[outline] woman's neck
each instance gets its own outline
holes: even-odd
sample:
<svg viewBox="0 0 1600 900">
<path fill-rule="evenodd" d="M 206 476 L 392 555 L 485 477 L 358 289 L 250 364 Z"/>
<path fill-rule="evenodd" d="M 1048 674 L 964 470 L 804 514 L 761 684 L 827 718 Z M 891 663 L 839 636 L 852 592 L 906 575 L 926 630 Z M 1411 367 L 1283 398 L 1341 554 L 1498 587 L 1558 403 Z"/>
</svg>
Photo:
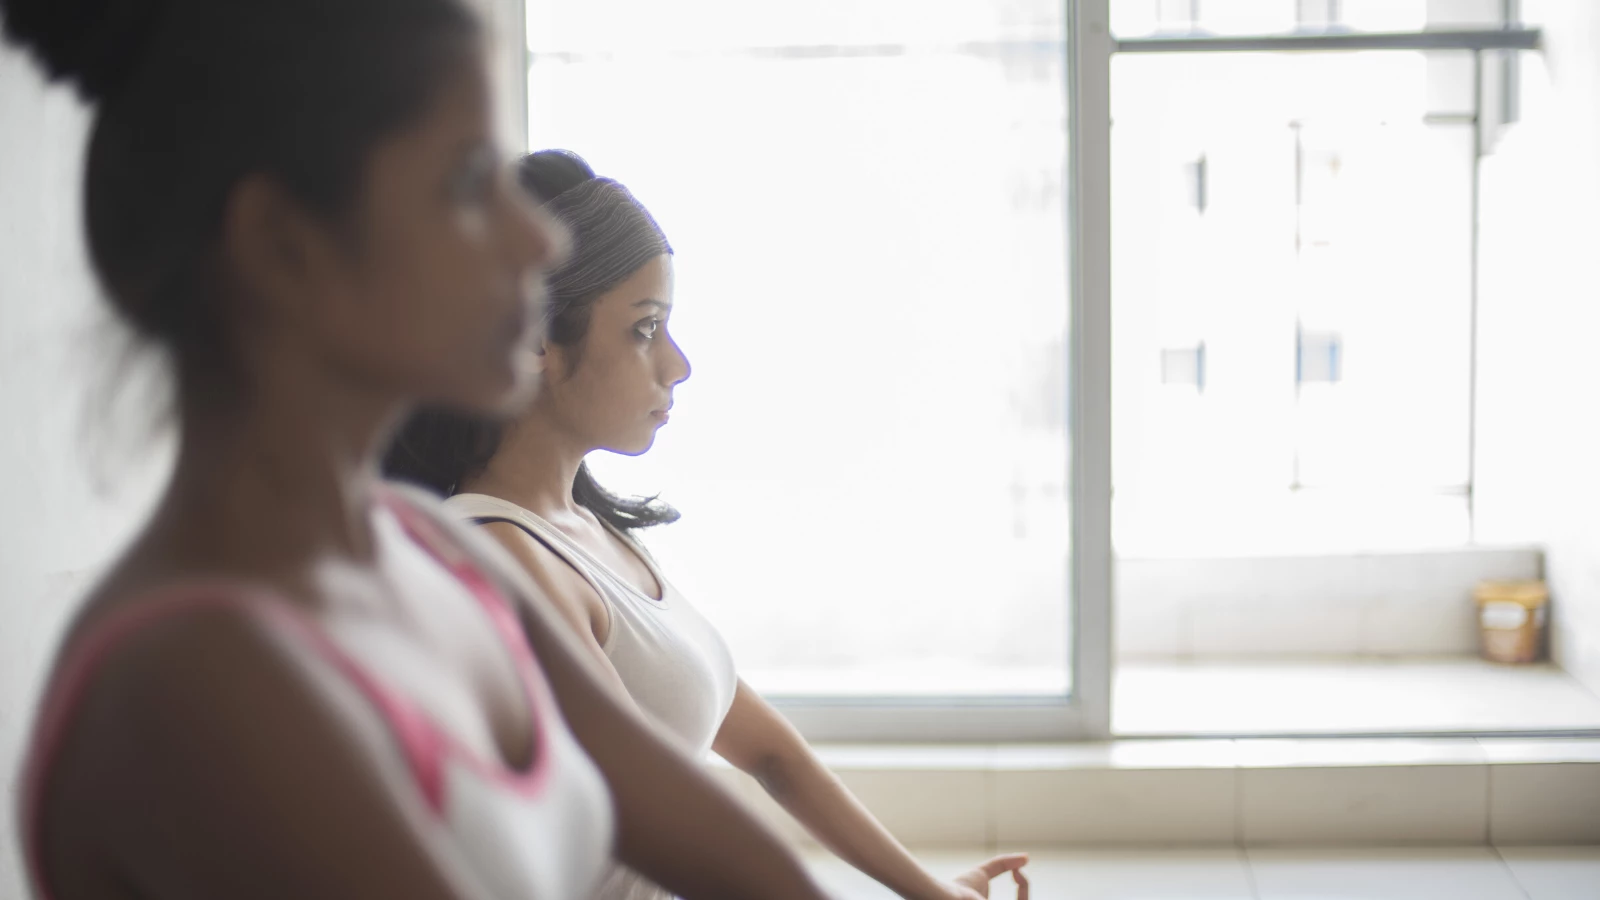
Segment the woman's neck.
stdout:
<svg viewBox="0 0 1600 900">
<path fill-rule="evenodd" d="M 176 469 L 152 528 L 175 553 L 226 570 L 261 574 L 297 570 L 328 558 L 369 565 L 377 556 L 371 513 L 377 483 L 377 455 L 405 408 L 399 401 L 322 384 L 288 389 L 258 385 L 238 411 L 185 410 Z"/>
<path fill-rule="evenodd" d="M 509 501 L 552 521 L 581 516 L 580 507 L 573 498 L 573 487 L 578 471 L 590 449 L 561 435 L 559 430 L 530 416 L 508 426 L 496 452 L 481 472 L 464 480 L 457 490 L 485 494 Z"/>
</svg>

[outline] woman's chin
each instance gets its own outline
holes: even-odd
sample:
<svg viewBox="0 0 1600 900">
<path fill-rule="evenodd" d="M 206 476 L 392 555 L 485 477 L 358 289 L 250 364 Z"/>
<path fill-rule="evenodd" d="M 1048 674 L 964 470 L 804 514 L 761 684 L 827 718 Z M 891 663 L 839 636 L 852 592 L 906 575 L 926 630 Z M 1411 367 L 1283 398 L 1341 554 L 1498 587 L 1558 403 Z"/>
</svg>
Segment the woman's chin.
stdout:
<svg viewBox="0 0 1600 900">
<path fill-rule="evenodd" d="M 653 429 L 649 434 L 632 441 L 620 442 L 602 448 L 608 451 L 620 455 L 632 457 L 641 456 L 651 449 L 655 441 L 655 433 Z"/>
</svg>

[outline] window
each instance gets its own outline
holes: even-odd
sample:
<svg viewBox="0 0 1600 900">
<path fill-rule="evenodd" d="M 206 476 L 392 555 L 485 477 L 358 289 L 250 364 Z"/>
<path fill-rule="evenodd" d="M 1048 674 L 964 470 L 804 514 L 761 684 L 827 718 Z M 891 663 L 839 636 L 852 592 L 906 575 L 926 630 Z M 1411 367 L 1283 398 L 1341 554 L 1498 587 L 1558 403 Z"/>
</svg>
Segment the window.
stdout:
<svg viewBox="0 0 1600 900">
<path fill-rule="evenodd" d="M 531 146 L 570 148 L 632 188 L 665 227 L 677 250 L 675 333 L 695 367 L 673 422 L 645 458 L 594 458 L 597 474 L 615 490 L 662 493 L 685 517 L 646 538 L 672 578 L 723 629 L 749 681 L 772 695 L 894 698 L 1064 698 L 1069 690 L 1069 525 L 1066 52 L 1062 4 L 1053 0 L 859 0 L 774 4 L 600 0 L 577 3 L 529 2 Z"/>
<path fill-rule="evenodd" d="M 1241 46 L 1239 52 L 1122 53 L 1112 61 L 1115 538 L 1119 553 L 1146 556 L 1389 549 L 1464 544 L 1471 536 L 1476 169 L 1506 70 L 1492 51 L 1466 49 L 1293 52 L 1287 45 Z M 1310 35 L 1501 25 L 1502 3 L 1405 0 L 1196 0 L 1180 3 L 1113 0 L 1111 17 L 1119 38 Z M 1175 348 L 1203 346 L 1203 391 L 1173 391 Z"/>
<path fill-rule="evenodd" d="M 810 737 L 1008 739 L 1109 734 L 1112 467 L 1115 462 L 1115 537 L 1122 554 L 1215 554 L 1463 542 L 1471 524 L 1475 176 L 1484 143 L 1513 109 L 1500 91 L 1535 34 L 1501 26 L 1504 3 L 1469 0 L 851 0 L 770 4 L 529 1 L 531 145 L 570 148 L 635 189 L 678 248 L 675 332 L 696 367 L 675 419 L 648 456 L 591 460 L 613 489 L 663 493 L 686 517 L 647 539 L 674 579 L 723 629 L 750 681 L 780 699 Z"/>
</svg>

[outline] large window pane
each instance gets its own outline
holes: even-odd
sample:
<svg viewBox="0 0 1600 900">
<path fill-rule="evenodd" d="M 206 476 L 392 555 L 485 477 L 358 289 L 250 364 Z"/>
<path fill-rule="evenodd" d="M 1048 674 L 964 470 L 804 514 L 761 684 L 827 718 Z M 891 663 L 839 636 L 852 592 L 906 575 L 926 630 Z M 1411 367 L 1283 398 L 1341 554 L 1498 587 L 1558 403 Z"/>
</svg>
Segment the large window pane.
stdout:
<svg viewBox="0 0 1600 900">
<path fill-rule="evenodd" d="M 1473 145 L 1473 62 L 1468 53 L 1389 53 L 1128 55 L 1113 65 L 1114 429 L 1117 542 L 1122 553 L 1264 552 L 1396 547 L 1457 543 L 1467 539 Z"/>
<path fill-rule="evenodd" d="M 806 695 L 1060 695 L 1068 689 L 1068 512 L 1066 410 L 1065 62 L 1061 4 L 1048 0 L 889 0 L 751 5 L 711 0 L 666 4 L 611 0 L 581 4 L 529 3 L 531 144 L 571 148 L 634 189 L 662 223 L 678 250 L 674 332 L 696 369 L 654 451 L 633 461 L 601 454 L 591 462 L 613 489 L 661 493 L 685 512 L 683 520 L 646 537 L 671 576 L 726 634 L 748 680 L 770 693 Z"/>
</svg>

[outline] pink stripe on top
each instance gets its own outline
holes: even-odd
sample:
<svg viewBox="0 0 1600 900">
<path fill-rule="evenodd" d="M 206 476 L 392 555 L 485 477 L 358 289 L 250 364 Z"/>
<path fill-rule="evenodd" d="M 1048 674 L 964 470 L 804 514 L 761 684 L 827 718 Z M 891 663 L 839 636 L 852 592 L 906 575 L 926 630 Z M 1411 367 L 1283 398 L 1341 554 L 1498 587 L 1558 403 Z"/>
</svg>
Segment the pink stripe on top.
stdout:
<svg viewBox="0 0 1600 900">
<path fill-rule="evenodd" d="M 459 543 L 399 493 L 385 488 L 384 500 L 413 542 L 424 548 L 475 597 L 512 656 L 525 692 L 535 730 L 532 762 L 526 771 L 514 769 L 499 761 L 488 762 L 467 747 L 458 746 L 458 757 L 484 775 L 494 778 L 508 787 L 529 795 L 538 793 L 547 778 L 545 762 L 549 754 L 549 723 L 560 715 L 555 710 L 555 702 L 510 601 Z"/>
</svg>

